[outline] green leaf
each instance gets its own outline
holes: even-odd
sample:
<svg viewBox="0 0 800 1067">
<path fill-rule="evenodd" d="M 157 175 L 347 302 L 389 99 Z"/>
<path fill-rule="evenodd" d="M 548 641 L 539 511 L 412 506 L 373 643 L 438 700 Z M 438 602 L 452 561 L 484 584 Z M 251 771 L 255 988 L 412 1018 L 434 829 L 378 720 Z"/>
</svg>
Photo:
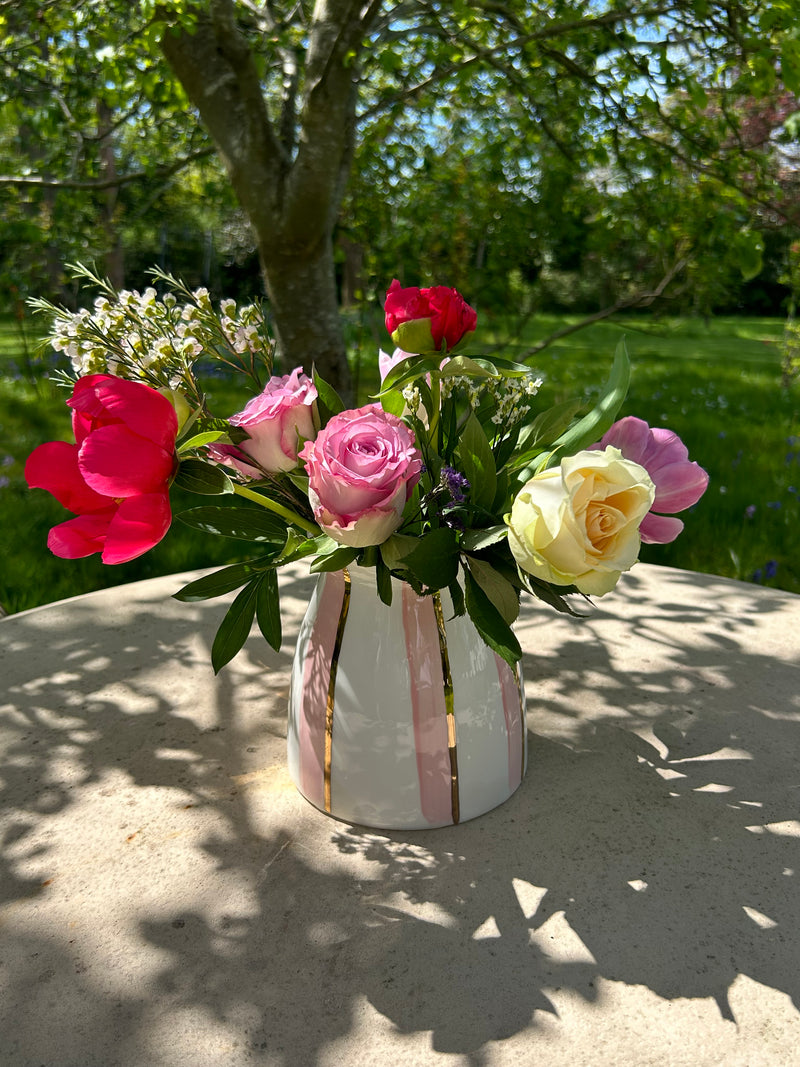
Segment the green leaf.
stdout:
<svg viewBox="0 0 800 1067">
<path fill-rule="evenodd" d="M 521 658 L 522 652 L 518 640 L 511 629 L 477 583 L 467 570 L 465 574 L 465 601 L 467 611 L 478 632 L 488 646 L 512 666 Z"/>
<path fill-rule="evenodd" d="M 467 356 L 460 355 L 449 359 L 442 369 L 436 371 L 437 376 L 443 379 L 464 376 L 478 378 L 498 377 L 493 362 L 485 361 L 480 362 Z"/>
<path fill-rule="evenodd" d="M 251 580 L 237 596 L 224 617 L 213 642 L 211 653 L 212 666 L 216 675 L 240 650 L 250 633 L 254 619 L 260 582 L 258 577 Z"/>
<path fill-rule="evenodd" d="M 458 575 L 458 550 L 454 532 L 446 526 L 433 530 L 418 538 L 415 548 L 403 558 L 402 563 L 424 586 L 432 590 L 437 590 L 448 586 Z"/>
<path fill-rule="evenodd" d="M 482 367 L 499 373 L 500 377 L 511 378 L 536 376 L 529 365 L 519 363 L 506 359 L 494 357 L 490 360 L 479 357 L 474 357 L 473 362 Z"/>
<path fill-rule="evenodd" d="M 336 549 L 337 543 L 327 535 L 322 534 L 314 538 L 305 538 L 289 527 L 287 542 L 277 561 L 281 565 L 299 560 L 315 554 L 328 554 Z"/>
<path fill-rule="evenodd" d="M 207 600 L 223 595 L 244 584 L 254 576 L 262 572 L 263 568 L 258 561 L 248 561 L 234 564 L 189 583 L 172 596 L 180 602 L 191 602 Z"/>
<path fill-rule="evenodd" d="M 612 424 L 627 393 L 630 380 L 630 363 L 623 338 L 618 344 L 610 376 L 595 406 L 589 413 L 563 433 L 553 444 L 552 450 L 537 467 L 536 472 L 555 465 L 565 455 L 570 455 L 580 451 L 598 440 Z"/>
<path fill-rule="evenodd" d="M 337 571 L 342 569 L 358 557 L 359 549 L 347 546 L 340 546 L 328 554 L 319 556 L 313 561 L 310 567 L 310 572 L 315 573 Z"/>
<path fill-rule="evenodd" d="M 764 240 L 761 234 L 745 229 L 735 235 L 733 243 L 733 254 L 742 276 L 745 281 L 749 281 L 760 273 L 763 267 Z"/>
<path fill-rule="evenodd" d="M 534 450 L 540 441 L 551 442 L 565 431 L 582 405 L 581 400 L 570 400 L 554 406 L 536 416 L 533 421 L 521 430 L 518 438 L 516 455 L 508 462 L 508 469 L 513 470 L 527 465 L 534 456 Z"/>
<path fill-rule="evenodd" d="M 341 413 L 345 408 L 345 404 L 334 388 L 318 375 L 316 368 L 313 368 L 312 375 L 314 384 L 318 394 L 318 406 L 322 409 L 320 413 L 323 417 L 323 426 L 334 415 Z"/>
<path fill-rule="evenodd" d="M 384 411 L 399 417 L 403 414 L 406 405 L 406 401 L 401 391 L 397 390 L 391 390 L 388 392 L 381 394 L 380 401 Z"/>
<path fill-rule="evenodd" d="M 419 378 L 424 378 L 425 374 L 433 372 L 437 370 L 442 360 L 441 355 L 431 356 L 413 355 L 401 361 L 392 368 L 383 380 L 381 390 L 375 395 L 378 400 L 385 394 L 393 390 L 401 390 L 407 383 Z"/>
<path fill-rule="evenodd" d="M 175 485 L 188 491 L 201 495 L 218 495 L 230 493 L 234 491 L 232 482 L 221 468 L 198 459 L 190 458 L 181 461 L 178 471 L 174 480 Z"/>
<path fill-rule="evenodd" d="M 401 534 L 393 534 L 380 545 L 380 554 L 387 567 L 391 570 L 403 569 L 405 559 L 418 545 L 419 538 Z"/>
<path fill-rule="evenodd" d="M 226 435 L 222 430 L 213 430 L 197 434 L 181 444 L 177 450 L 179 455 L 196 448 L 198 448 L 218 440 Z"/>
<path fill-rule="evenodd" d="M 284 521 L 266 510 L 246 507 L 227 507 L 201 506 L 182 513 L 178 517 L 187 525 L 204 532 L 254 542 L 266 542 L 282 545 L 286 542 L 287 527 Z"/>
<path fill-rule="evenodd" d="M 469 529 L 462 535 L 461 542 L 463 548 L 468 551 L 478 551 L 486 548 L 506 538 L 509 528 L 503 524 L 481 529 Z"/>
<path fill-rule="evenodd" d="M 382 602 L 388 606 L 391 606 L 393 593 L 391 575 L 380 553 L 376 559 L 375 565 L 376 571 L 376 581 L 378 593 Z"/>
<path fill-rule="evenodd" d="M 474 557 L 468 557 L 467 561 L 470 573 L 492 604 L 498 611 L 505 622 L 510 625 L 515 621 L 519 613 L 519 594 L 512 584 L 496 571 L 490 563 Z"/>
<path fill-rule="evenodd" d="M 256 618 L 261 632 L 271 647 L 276 651 L 280 651 L 282 640 L 282 631 L 280 607 L 280 599 L 277 575 L 273 569 L 263 574 L 259 582 L 256 603 Z"/>
<path fill-rule="evenodd" d="M 565 595 L 580 594 L 576 587 L 558 587 L 561 591 L 557 592 L 555 587 L 546 582 L 525 573 L 524 578 L 525 586 L 531 593 L 557 611 L 578 618 L 587 617 L 583 614 L 575 611 L 564 599 Z"/>
<path fill-rule="evenodd" d="M 457 452 L 461 468 L 470 483 L 470 501 L 481 508 L 490 509 L 494 501 L 496 490 L 496 471 L 494 457 L 486 434 L 474 413 L 470 413 L 462 432 Z"/>
<path fill-rule="evenodd" d="M 460 617 L 464 615 L 466 611 L 464 593 L 457 579 L 448 585 L 448 590 L 450 594 L 453 606 L 453 613 L 454 617 Z"/>
</svg>

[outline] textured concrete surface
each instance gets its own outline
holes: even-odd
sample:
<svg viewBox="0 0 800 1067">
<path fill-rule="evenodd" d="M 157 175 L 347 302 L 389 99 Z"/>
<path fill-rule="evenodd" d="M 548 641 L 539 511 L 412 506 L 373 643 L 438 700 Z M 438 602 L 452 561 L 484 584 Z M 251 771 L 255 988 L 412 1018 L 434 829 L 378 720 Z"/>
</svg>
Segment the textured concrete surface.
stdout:
<svg viewBox="0 0 800 1067">
<path fill-rule="evenodd" d="M 641 565 L 582 622 L 529 604 L 517 630 L 526 653 L 530 768 L 525 784 L 506 805 L 473 822 L 442 830 L 382 833 L 332 821 L 297 796 L 284 768 L 285 706 L 293 639 L 310 587 L 298 573 L 282 576 L 288 641 L 277 655 L 254 633 L 242 655 L 215 679 L 208 652 L 223 604 L 182 605 L 168 598 L 187 576 L 138 583 L 6 618 L 0 622 L 0 1063 L 5 1067 L 193 1067 L 382 1065 L 711 1067 L 777 1067 L 800 1064 L 800 598 L 725 580 Z"/>
</svg>

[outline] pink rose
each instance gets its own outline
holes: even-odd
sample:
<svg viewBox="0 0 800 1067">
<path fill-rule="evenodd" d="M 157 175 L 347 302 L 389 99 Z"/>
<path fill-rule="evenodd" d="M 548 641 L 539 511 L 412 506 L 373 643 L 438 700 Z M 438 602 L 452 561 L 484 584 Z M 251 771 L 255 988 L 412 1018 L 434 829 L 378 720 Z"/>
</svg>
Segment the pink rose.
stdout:
<svg viewBox="0 0 800 1067">
<path fill-rule="evenodd" d="M 425 288 L 402 288 L 399 281 L 394 279 L 386 295 L 385 310 L 386 327 L 396 345 L 407 352 L 415 353 L 440 352 L 443 347 L 448 351 L 454 348 L 465 336 L 476 329 L 477 314 L 464 300 L 457 290 L 444 286 Z"/>
<path fill-rule="evenodd" d="M 261 395 L 250 400 L 242 411 L 229 418 L 230 425 L 241 427 L 249 434 L 248 438 L 236 446 L 217 445 L 208 449 L 211 457 L 234 467 L 248 477 L 261 478 L 268 474 L 288 471 L 297 466 L 300 438 L 309 439 L 314 437 L 313 404 L 318 394 L 313 382 L 298 367 L 288 375 L 271 377 Z M 256 463 L 247 463 L 248 457 Z"/>
<path fill-rule="evenodd" d="M 416 447 L 414 435 L 401 419 L 384 411 L 379 405 L 370 405 L 359 409 L 345 411 L 333 417 L 313 442 L 308 441 L 298 456 L 305 463 L 309 478 L 309 498 L 317 522 L 332 538 L 342 544 L 358 548 L 382 543 L 399 527 L 405 505 L 422 471 L 422 458 Z"/>
<path fill-rule="evenodd" d="M 72 408 L 75 444 L 59 441 L 42 444 L 29 456 L 24 473 L 30 488 L 43 488 L 77 516 L 51 529 L 47 547 L 61 558 L 81 558 L 101 551 L 104 564 L 125 563 L 145 553 L 164 537 L 170 524 L 169 484 L 177 467 L 175 447 L 178 425 L 175 409 L 168 399 L 145 384 L 100 374 L 80 378 L 67 405 Z"/>
<path fill-rule="evenodd" d="M 650 428 L 646 422 L 632 415 L 615 422 L 594 449 L 602 449 L 610 445 L 619 449 L 625 458 L 645 467 L 657 490 L 650 512 L 643 520 L 640 527 L 641 540 L 646 543 L 669 543 L 679 535 L 684 525 L 681 520 L 667 516 L 686 509 L 698 501 L 708 487 L 709 475 L 695 462 L 689 461 L 687 448 L 674 432 L 663 428 Z"/>
</svg>

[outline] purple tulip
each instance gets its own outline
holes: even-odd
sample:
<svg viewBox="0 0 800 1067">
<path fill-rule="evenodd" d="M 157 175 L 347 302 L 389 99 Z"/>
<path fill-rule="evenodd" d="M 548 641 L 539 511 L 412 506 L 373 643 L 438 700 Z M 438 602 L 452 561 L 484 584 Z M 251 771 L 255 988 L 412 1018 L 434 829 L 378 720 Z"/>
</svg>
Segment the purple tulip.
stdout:
<svg viewBox="0 0 800 1067">
<path fill-rule="evenodd" d="M 680 519 L 668 517 L 695 504 L 706 490 L 709 479 L 708 474 L 695 462 L 688 460 L 688 449 L 674 432 L 663 428 L 650 428 L 646 422 L 633 416 L 629 416 L 614 423 L 594 449 L 602 449 L 609 446 L 617 447 L 626 459 L 638 463 L 646 469 L 656 487 L 653 506 L 640 525 L 641 540 L 646 543 L 669 543 L 677 537 L 684 525 Z"/>
</svg>

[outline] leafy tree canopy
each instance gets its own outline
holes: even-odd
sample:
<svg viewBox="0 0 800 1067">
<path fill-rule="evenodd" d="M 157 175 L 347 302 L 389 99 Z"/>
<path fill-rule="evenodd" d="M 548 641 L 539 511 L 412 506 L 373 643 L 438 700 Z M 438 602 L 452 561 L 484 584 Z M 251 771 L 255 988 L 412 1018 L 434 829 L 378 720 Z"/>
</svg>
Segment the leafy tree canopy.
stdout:
<svg viewBox="0 0 800 1067">
<path fill-rule="evenodd" d="M 781 179 L 773 132 L 791 137 L 791 115 L 800 86 L 800 37 L 793 0 L 559 0 L 551 2 L 435 0 L 264 0 L 100 1 L 75 7 L 64 0 L 8 0 L 0 5 L 3 128 L 17 139 L 26 172 L 5 175 L 16 184 L 88 183 L 94 191 L 129 181 L 135 173 L 161 179 L 214 144 L 253 228 L 281 342 L 290 362 L 316 362 L 342 387 L 347 379 L 333 280 L 333 233 L 339 219 L 355 238 L 374 247 L 381 270 L 398 247 L 409 275 L 416 260 L 437 265 L 436 248 L 444 244 L 451 267 L 470 256 L 477 265 L 501 251 L 534 276 L 548 260 L 563 268 L 585 256 L 593 241 L 607 251 L 616 227 L 604 223 L 604 203 L 624 207 L 618 237 L 643 204 L 654 244 L 665 241 L 653 189 L 660 186 L 697 204 L 725 194 L 731 231 L 746 235 L 726 243 L 752 262 L 758 245 L 747 236 L 749 203 L 782 219 L 794 214 L 796 192 Z M 708 227 L 699 209 L 681 239 L 663 253 L 667 272 Z M 486 240 L 483 253 L 474 235 L 482 228 Z M 351 173 L 350 198 L 341 209 Z M 113 160 L 101 149 L 112 142 Z"/>
</svg>

